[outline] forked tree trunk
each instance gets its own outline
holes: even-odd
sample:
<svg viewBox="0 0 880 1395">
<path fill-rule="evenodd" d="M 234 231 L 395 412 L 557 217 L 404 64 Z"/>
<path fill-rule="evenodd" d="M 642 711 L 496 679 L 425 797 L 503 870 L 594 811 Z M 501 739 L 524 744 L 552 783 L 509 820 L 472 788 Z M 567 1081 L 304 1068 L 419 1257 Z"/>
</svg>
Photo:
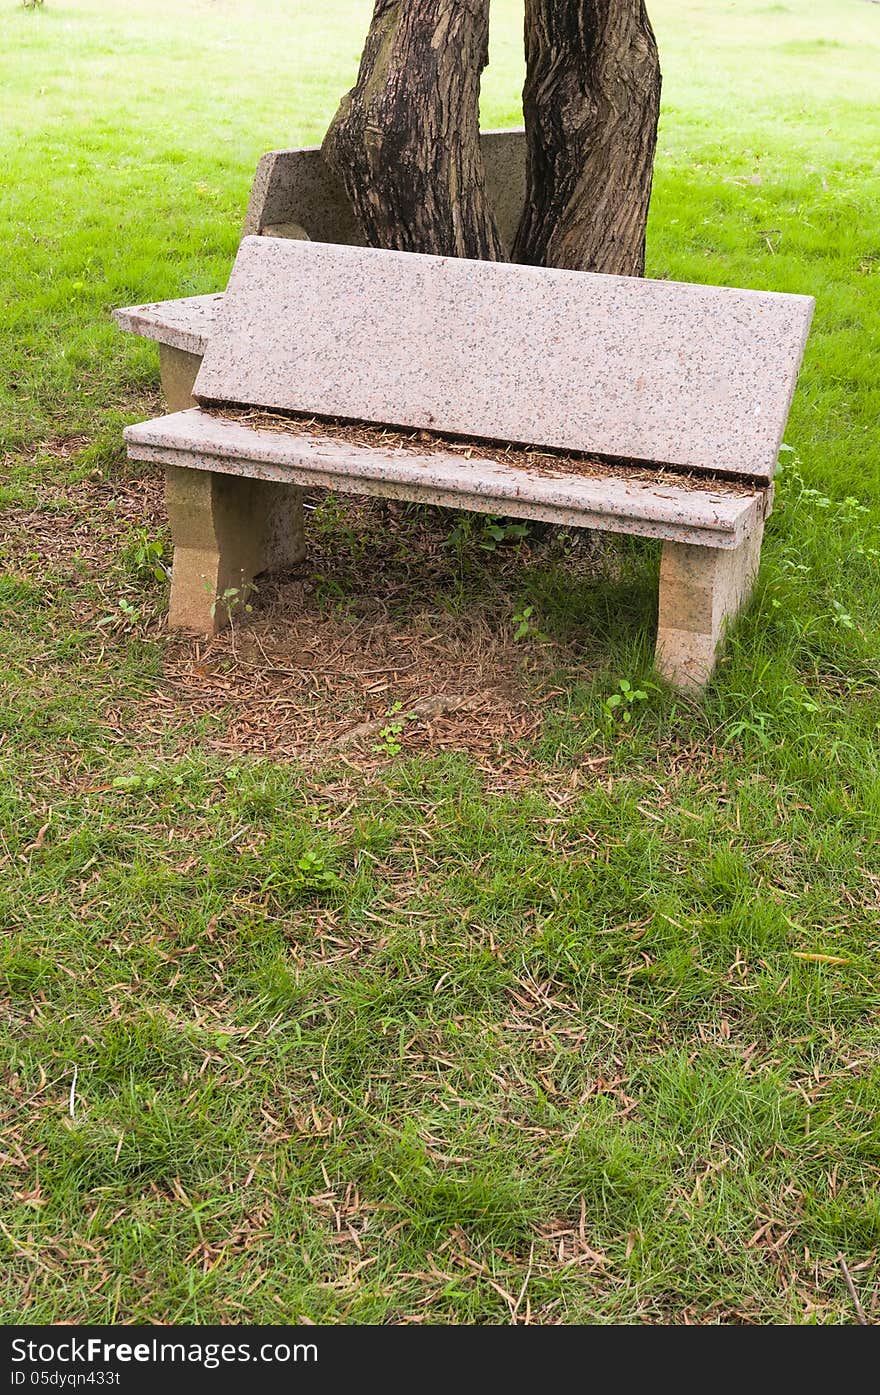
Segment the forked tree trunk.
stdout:
<svg viewBox="0 0 880 1395">
<path fill-rule="evenodd" d="M 627 275 L 644 274 L 645 235 L 658 121 L 661 78 L 657 46 L 643 0 L 525 0 L 526 79 L 523 98 L 527 143 L 527 199 L 514 250 L 514 259 L 534 264 Z"/>
<path fill-rule="evenodd" d="M 488 202 L 479 139 L 479 79 L 488 59 L 488 0 L 377 0 L 355 87 L 344 97 L 322 145 L 325 158 L 341 177 L 368 244 L 395 249 L 497 261 L 504 255 L 491 207 Z"/>
<path fill-rule="evenodd" d="M 515 261 L 634 276 L 643 274 L 646 224 L 655 151 L 661 80 L 657 48 L 643 0 L 525 0 L 526 80 L 523 97 L 527 145 L 527 198 L 513 253 Z M 341 177 L 368 244 L 398 249 L 497 260 L 505 256 L 487 197 L 479 137 L 479 87 L 488 52 L 488 0 L 376 0 L 356 86 L 345 96 L 324 140 L 324 156 Z"/>
</svg>

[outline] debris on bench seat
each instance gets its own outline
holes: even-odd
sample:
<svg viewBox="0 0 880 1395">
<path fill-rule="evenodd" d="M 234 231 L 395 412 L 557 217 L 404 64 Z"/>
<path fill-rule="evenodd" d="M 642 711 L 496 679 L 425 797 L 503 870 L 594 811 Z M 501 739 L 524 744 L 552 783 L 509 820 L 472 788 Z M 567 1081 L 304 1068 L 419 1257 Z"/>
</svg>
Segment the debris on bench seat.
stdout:
<svg viewBox="0 0 880 1395">
<path fill-rule="evenodd" d="M 663 542 L 656 661 L 660 672 L 681 689 L 700 690 L 712 672 L 725 627 L 751 594 L 772 494 L 772 478 L 812 312 L 811 298 L 298 241 L 245 237 L 191 390 L 197 406 L 126 430 L 129 455 L 165 465 L 175 554 L 169 624 L 211 634 L 223 623 L 222 598 L 240 593 L 260 571 L 288 565 L 304 555 L 301 488 L 308 485 L 656 538 Z"/>
<path fill-rule="evenodd" d="M 422 453 L 453 453 L 467 461 L 475 456 L 547 474 L 577 474 L 597 477 L 637 479 L 658 486 L 667 480 L 678 489 L 716 489 L 722 493 L 754 493 L 754 486 L 739 479 L 708 476 L 684 472 L 676 468 L 666 471 L 662 465 L 650 469 L 631 461 L 602 459 L 584 454 L 575 454 L 553 449 L 440 434 L 432 431 L 408 429 L 322 416 L 286 413 L 265 409 L 222 407 L 204 408 L 211 414 L 256 428 L 283 433 L 321 435 L 349 445 L 357 445 Z"/>
<path fill-rule="evenodd" d="M 618 472 L 597 462 L 582 462 L 592 473 L 580 473 L 569 456 L 560 459 L 568 468 L 554 470 L 552 455 L 531 466 L 522 462 L 526 452 L 516 452 L 510 464 L 499 450 L 493 459 L 480 454 L 477 446 L 468 458 L 434 439 L 429 451 L 412 446 L 359 444 L 320 432 L 260 428 L 232 415 L 193 409 L 127 428 L 125 437 L 130 457 L 197 471 L 209 471 L 278 483 L 321 486 L 342 492 L 381 496 L 567 525 L 684 541 L 720 548 L 736 548 L 762 517 L 767 502 L 764 490 L 707 485 L 695 488 L 691 478 L 676 486 L 673 475 L 651 478 L 648 471 Z"/>
</svg>

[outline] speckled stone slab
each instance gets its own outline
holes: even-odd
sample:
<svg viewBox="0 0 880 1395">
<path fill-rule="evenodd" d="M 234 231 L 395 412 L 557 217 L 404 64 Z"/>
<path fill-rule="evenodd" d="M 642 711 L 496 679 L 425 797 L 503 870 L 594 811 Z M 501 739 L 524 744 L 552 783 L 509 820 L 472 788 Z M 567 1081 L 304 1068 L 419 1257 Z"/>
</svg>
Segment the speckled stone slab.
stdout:
<svg viewBox="0 0 880 1395">
<path fill-rule="evenodd" d="M 188 353 L 202 355 L 207 345 L 223 295 L 220 293 L 196 296 L 117 309 L 113 311 L 113 317 L 120 328 L 127 332 L 165 344 Z"/>
<path fill-rule="evenodd" d="M 401 449 L 383 450 L 324 436 L 261 429 L 195 408 L 126 428 L 124 433 L 130 458 L 166 465 L 240 475 L 287 484 L 320 485 L 339 491 L 424 502 L 477 511 L 729 549 L 738 547 L 762 519 L 768 504 L 767 491 L 727 493 L 710 488 L 685 488 L 659 478 L 655 486 L 626 476 L 597 478 L 572 474 L 548 474 L 477 457 L 464 460 L 459 452 L 423 454 Z"/>
<path fill-rule="evenodd" d="M 364 243 L 340 180 L 325 164 L 319 147 L 267 152 L 259 161 L 252 189 L 243 233 L 290 238 L 306 236 L 315 240 L 356 245 Z M 123 308 L 113 311 L 114 318 L 122 330 L 195 354 L 204 354 L 221 294 L 184 298 Z M 525 188 L 525 143 L 523 129 L 485 132 L 481 135 L 488 188 L 503 242 L 511 247 L 523 207 Z"/>
<path fill-rule="evenodd" d="M 306 242 L 249 237 L 243 240 L 195 387 L 196 399 L 293 410 L 526 443 L 769 480 L 774 470 L 813 308 L 812 298 Z"/>
<path fill-rule="evenodd" d="M 289 237 L 296 227 L 313 240 L 363 246 L 363 240 L 340 177 L 326 165 L 319 147 L 271 151 L 261 157 L 254 179 L 242 236 L 283 231 Z M 524 203 L 526 146 L 523 128 L 483 132 L 481 142 L 488 194 L 504 245 L 512 247 Z"/>
</svg>

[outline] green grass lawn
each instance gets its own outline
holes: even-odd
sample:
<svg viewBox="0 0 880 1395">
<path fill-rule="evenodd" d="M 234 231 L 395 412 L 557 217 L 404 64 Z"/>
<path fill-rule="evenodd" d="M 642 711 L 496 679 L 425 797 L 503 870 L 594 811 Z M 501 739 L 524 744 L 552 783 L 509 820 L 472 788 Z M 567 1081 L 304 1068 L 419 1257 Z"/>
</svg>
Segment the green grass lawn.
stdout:
<svg viewBox="0 0 880 1395">
<path fill-rule="evenodd" d="M 880 8 L 861 0 L 654 1 L 665 83 L 647 270 L 657 276 L 815 294 L 817 314 L 793 411 L 756 596 L 704 701 L 678 699 L 651 679 L 657 548 L 639 541 L 492 537 L 481 524 L 416 509 L 314 499 L 309 565 L 259 592 L 252 612 L 213 645 L 169 638 L 154 557 L 167 543 L 159 480 L 125 463 L 120 428 L 158 410 L 156 350 L 113 329 L 111 306 L 224 287 L 257 158 L 264 148 L 317 141 L 356 68 L 369 0 L 310 6 L 290 0 L 49 0 L 36 11 L 2 0 L 0 402 L 0 1034 L 0 1286 L 3 1321 L 851 1323 L 857 1318 L 836 1257 L 843 1253 L 870 1321 L 880 1320 L 880 1062 L 878 1058 L 880 755 L 880 199 L 876 143 Z M 518 121 L 520 9 L 514 0 L 494 0 L 493 62 L 483 88 L 486 125 Z M 606 701 L 623 680 L 643 685 L 628 722 Z M 407 717 L 418 699 L 440 697 L 436 718 Z M 344 735 L 369 719 L 376 729 L 358 744 Z"/>
</svg>

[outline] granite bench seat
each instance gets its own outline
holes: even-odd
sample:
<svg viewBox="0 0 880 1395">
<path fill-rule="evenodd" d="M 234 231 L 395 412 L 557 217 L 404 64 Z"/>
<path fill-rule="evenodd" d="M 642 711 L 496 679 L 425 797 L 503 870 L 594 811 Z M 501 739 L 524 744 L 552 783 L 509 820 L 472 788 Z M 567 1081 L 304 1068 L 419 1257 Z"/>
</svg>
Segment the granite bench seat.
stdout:
<svg viewBox="0 0 880 1395">
<path fill-rule="evenodd" d="M 772 478 L 812 312 L 811 298 L 607 276 L 283 239 L 244 238 L 223 300 L 217 301 L 192 396 L 199 405 L 125 430 L 130 456 L 165 466 L 175 551 L 170 612 L 171 626 L 211 634 L 225 621 L 217 599 L 250 583 L 259 572 L 293 565 L 305 556 L 301 491 L 305 484 L 657 538 L 662 541 L 656 666 L 682 689 L 699 690 L 712 672 L 726 625 L 748 598 L 757 571 L 763 525 L 772 503 Z M 433 442 L 425 452 L 354 442 L 314 429 L 264 429 L 253 414 L 337 419 L 424 431 Z M 444 449 L 438 436 L 524 445 L 567 457 L 562 468 L 505 463 L 497 453 Z M 578 473 L 577 456 L 598 457 L 604 468 Z"/>
<path fill-rule="evenodd" d="M 430 451 L 357 444 L 316 430 L 261 428 L 234 416 L 192 408 L 127 428 L 126 437 L 129 458 L 191 470 L 279 484 L 327 487 L 338 492 L 385 497 L 560 524 L 671 540 L 722 549 L 737 549 L 762 521 L 770 506 L 770 491 L 664 477 L 649 482 L 635 473 L 580 475 L 565 460 L 557 471 L 551 463 L 537 470 L 479 455 L 478 444 L 466 458 L 435 440 Z M 238 492 L 246 499 L 247 487 Z"/>
</svg>

